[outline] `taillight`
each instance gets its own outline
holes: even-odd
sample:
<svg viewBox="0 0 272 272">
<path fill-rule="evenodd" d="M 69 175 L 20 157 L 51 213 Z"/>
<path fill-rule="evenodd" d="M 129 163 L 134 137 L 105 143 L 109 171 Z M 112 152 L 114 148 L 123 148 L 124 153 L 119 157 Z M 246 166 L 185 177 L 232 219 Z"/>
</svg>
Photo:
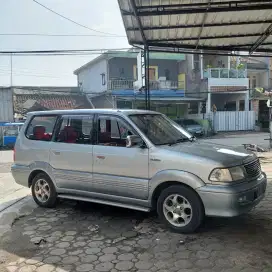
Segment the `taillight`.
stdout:
<svg viewBox="0 0 272 272">
<path fill-rule="evenodd" d="M 15 155 L 16 151 L 14 147 L 13 149 L 13 160 L 15 163 Z"/>
</svg>

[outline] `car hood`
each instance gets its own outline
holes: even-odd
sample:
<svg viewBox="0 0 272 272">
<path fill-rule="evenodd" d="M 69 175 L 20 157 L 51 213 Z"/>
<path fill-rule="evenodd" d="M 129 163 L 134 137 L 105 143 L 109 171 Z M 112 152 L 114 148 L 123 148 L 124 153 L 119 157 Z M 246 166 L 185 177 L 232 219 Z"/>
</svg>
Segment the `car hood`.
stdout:
<svg viewBox="0 0 272 272">
<path fill-rule="evenodd" d="M 236 147 L 236 148 L 223 145 L 219 145 L 217 144 L 198 141 L 191 142 L 186 142 L 170 146 L 160 146 L 165 149 L 183 154 L 187 154 L 195 157 L 204 158 L 215 162 L 213 163 L 228 167 L 238 165 L 244 164 L 253 160 L 256 159 L 256 155 L 252 152 L 248 151 L 243 147 Z"/>
</svg>

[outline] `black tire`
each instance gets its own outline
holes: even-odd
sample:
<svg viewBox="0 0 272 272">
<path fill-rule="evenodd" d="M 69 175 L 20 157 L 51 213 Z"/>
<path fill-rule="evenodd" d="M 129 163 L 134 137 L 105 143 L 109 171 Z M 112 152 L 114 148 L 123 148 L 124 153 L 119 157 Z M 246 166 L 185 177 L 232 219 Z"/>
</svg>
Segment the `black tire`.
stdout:
<svg viewBox="0 0 272 272">
<path fill-rule="evenodd" d="M 195 191 L 183 185 L 174 185 L 169 187 L 162 191 L 158 199 L 157 204 L 157 212 L 161 221 L 168 227 L 176 232 L 181 233 L 192 233 L 196 231 L 202 223 L 204 219 L 204 214 L 205 216 L 203 205 L 201 200 Z M 183 197 L 188 201 L 191 206 L 192 210 L 192 216 L 190 221 L 187 225 L 181 226 L 176 226 L 170 223 L 164 214 L 164 210 L 163 206 L 164 202 L 169 196 L 175 194 L 177 194 Z"/>
<path fill-rule="evenodd" d="M 31 189 L 33 198 L 36 203 L 41 207 L 48 208 L 52 208 L 56 206 L 57 200 L 57 195 L 55 187 L 51 179 L 47 175 L 43 173 L 40 173 L 36 175 L 32 181 L 32 184 Z M 43 202 L 40 201 L 35 192 L 35 187 L 37 183 L 39 180 L 43 180 L 47 182 L 49 189 L 49 195 L 48 199 Z"/>
</svg>

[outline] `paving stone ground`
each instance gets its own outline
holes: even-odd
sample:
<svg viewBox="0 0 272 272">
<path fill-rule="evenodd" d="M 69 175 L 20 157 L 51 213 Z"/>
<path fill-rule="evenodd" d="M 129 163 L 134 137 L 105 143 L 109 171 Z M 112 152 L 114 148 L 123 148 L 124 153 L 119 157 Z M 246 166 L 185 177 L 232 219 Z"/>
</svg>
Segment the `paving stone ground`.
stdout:
<svg viewBox="0 0 272 272">
<path fill-rule="evenodd" d="M 89 203 L 70 201 L 61 201 L 55 209 L 47 209 L 37 208 L 29 215 L 19 218 L 14 221 L 11 232 L 0 239 L 0 272 L 64 272 L 73 271 L 77 272 L 86 271 L 102 272 L 106 271 L 117 272 L 123 271 L 144 272 L 150 271 L 167 272 L 177 271 L 186 272 L 255 272 L 272 272 L 272 180 L 268 184 L 266 197 L 255 209 L 248 214 L 235 218 L 227 219 L 221 218 L 207 218 L 203 225 L 197 233 L 189 235 L 184 235 L 173 233 L 160 224 L 156 215 L 118 208 Z M 272 169 L 271 165 L 266 165 L 267 170 Z M 3 172 L 6 166 L 2 166 Z"/>
<path fill-rule="evenodd" d="M 174 233 L 164 228 L 158 221 L 156 215 L 95 204 L 80 202 L 62 202 L 54 209 L 36 208 L 31 215 L 20 218 L 15 221 L 11 232 L 2 239 L 0 254 L 0 271 L 19 272 L 29 272 L 33 271 L 42 272 L 95 271 L 99 272 L 110 271 L 114 272 L 123 271 L 164 271 L 203 272 L 224 271 L 263 272 L 272 271 L 272 183 L 270 182 L 265 200 L 258 207 L 248 214 L 237 218 L 228 219 L 208 218 L 198 233 L 190 235 L 183 235 Z"/>
</svg>

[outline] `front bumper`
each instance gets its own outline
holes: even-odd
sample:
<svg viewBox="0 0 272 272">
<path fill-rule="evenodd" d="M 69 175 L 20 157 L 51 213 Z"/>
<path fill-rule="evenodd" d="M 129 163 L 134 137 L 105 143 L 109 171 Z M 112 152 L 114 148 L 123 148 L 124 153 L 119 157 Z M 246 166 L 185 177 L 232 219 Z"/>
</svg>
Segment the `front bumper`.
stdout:
<svg viewBox="0 0 272 272">
<path fill-rule="evenodd" d="M 197 132 L 193 134 L 195 135 L 193 136 L 200 137 L 204 136 L 204 132 Z"/>
<path fill-rule="evenodd" d="M 204 131 L 200 130 L 199 131 L 195 131 L 191 130 L 192 131 L 188 130 L 192 135 L 197 136 L 203 136 L 204 135 Z"/>
<path fill-rule="evenodd" d="M 255 180 L 248 182 L 231 186 L 212 185 L 208 185 L 198 188 L 197 191 L 204 205 L 206 215 L 209 216 L 232 217 L 248 212 L 260 202 L 264 198 L 267 184 L 267 178 L 264 172 L 260 177 Z"/>
</svg>

